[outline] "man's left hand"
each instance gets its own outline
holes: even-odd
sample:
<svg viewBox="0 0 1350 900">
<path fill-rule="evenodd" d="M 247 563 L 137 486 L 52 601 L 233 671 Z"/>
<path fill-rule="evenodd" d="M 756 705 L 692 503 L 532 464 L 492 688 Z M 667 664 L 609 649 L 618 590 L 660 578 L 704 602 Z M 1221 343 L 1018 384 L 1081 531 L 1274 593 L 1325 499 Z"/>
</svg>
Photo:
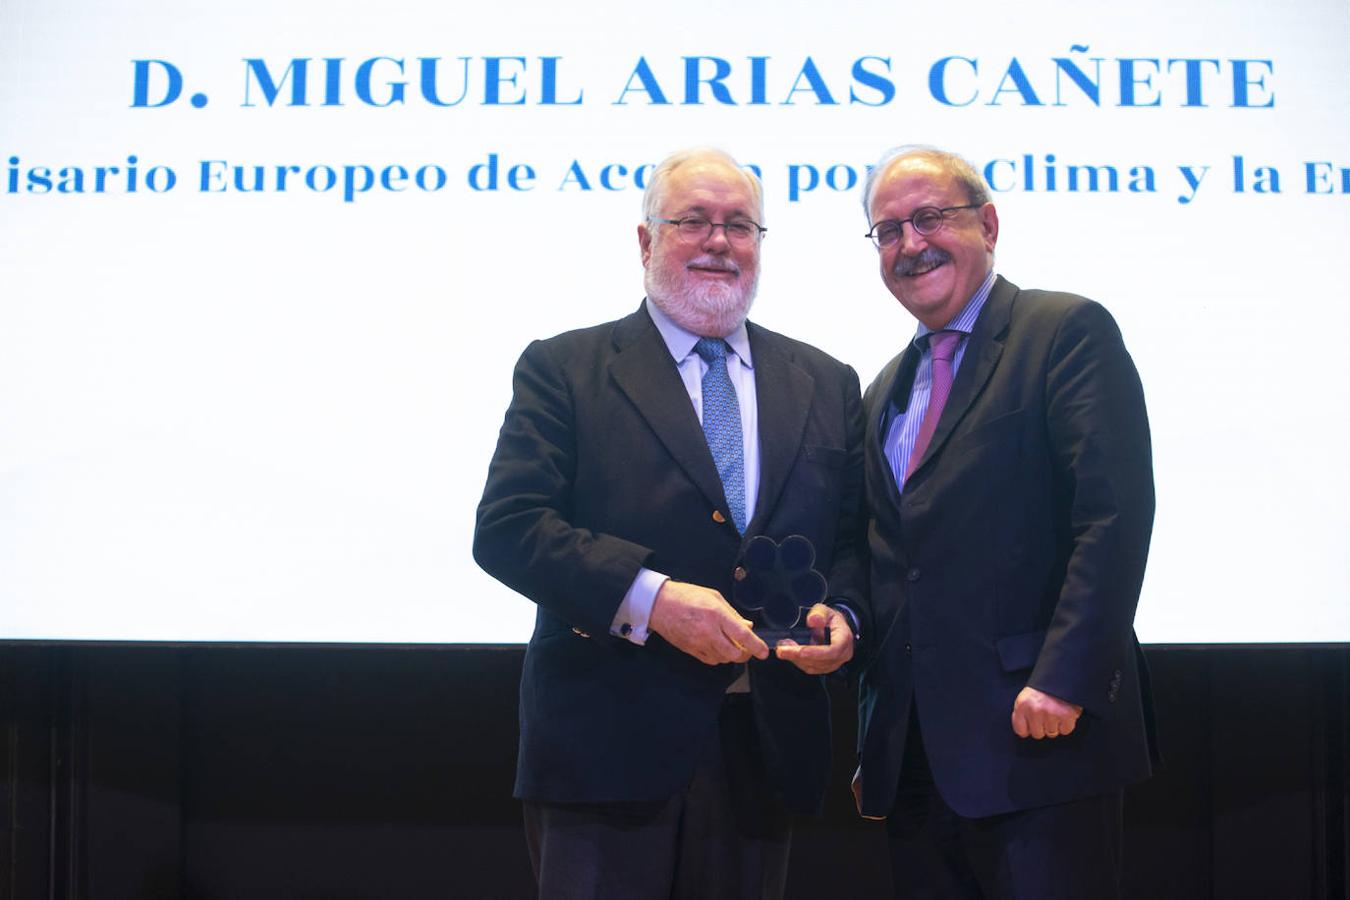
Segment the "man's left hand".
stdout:
<svg viewBox="0 0 1350 900">
<path fill-rule="evenodd" d="M 1070 703 L 1028 686 L 1022 689 L 1016 698 L 1011 718 L 1013 731 L 1021 738 L 1030 737 L 1037 740 L 1060 737 L 1072 733 L 1083 710 L 1081 706 Z"/>
<path fill-rule="evenodd" d="M 815 632 L 822 635 L 828 628 L 830 644 L 814 644 L 803 646 L 790 639 L 780 640 L 775 648 L 779 658 L 790 662 L 807 674 L 818 675 L 833 672 L 852 658 L 854 646 L 852 631 L 845 616 L 837 610 L 823 604 L 816 604 L 807 613 L 805 624 Z"/>
</svg>

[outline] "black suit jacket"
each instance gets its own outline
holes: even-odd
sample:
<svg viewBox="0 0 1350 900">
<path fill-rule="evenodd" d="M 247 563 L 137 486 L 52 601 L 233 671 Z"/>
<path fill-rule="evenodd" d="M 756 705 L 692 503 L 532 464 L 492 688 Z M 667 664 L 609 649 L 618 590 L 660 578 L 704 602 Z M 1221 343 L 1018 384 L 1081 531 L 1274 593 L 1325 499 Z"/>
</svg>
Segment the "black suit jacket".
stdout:
<svg viewBox="0 0 1350 900">
<path fill-rule="evenodd" d="M 760 482 L 755 514 L 744 538 L 736 532 L 705 437 L 668 349 L 645 309 L 618 321 L 531 343 L 516 366 L 514 390 L 478 511 L 473 554 L 483 569 L 538 604 L 535 629 L 527 650 L 521 687 L 517 796 L 556 802 L 651 801 L 669 796 L 686 784 L 717 720 L 724 693 L 742 667 L 705 665 L 653 635 L 643 647 L 608 634 L 616 609 L 642 566 L 732 595 L 732 576 L 746 539 L 805 534 L 817 548 L 816 568 L 828 576 L 831 596 L 862 603 L 862 420 L 856 373 L 818 350 L 756 326 L 749 325 L 760 425 Z M 822 682 L 774 658 L 749 664 L 756 717 L 769 783 L 783 789 L 789 808 L 815 810 L 823 794 L 830 748 L 827 698 Z"/>
<path fill-rule="evenodd" d="M 978 817 L 1055 803 L 1112 790 L 1149 775 L 1151 755 L 1147 677 L 1132 627 L 1149 544 L 1154 508 L 1149 431 L 1140 381 L 1113 320 L 1100 305 L 1070 294 L 1021 290 L 999 277 L 974 327 L 937 430 L 901 496 L 883 451 L 881 421 L 892 398 L 905 408 L 919 355 L 912 346 L 889 363 L 866 393 L 866 479 L 870 508 L 871 618 L 865 629 L 876 635 L 859 684 L 862 812 L 885 817 L 891 809 L 914 702 L 937 789 L 957 814 Z M 1044 741 L 1017 738 L 1009 724 L 1015 696 L 1026 684 L 1085 708 L 1072 735 Z"/>
</svg>

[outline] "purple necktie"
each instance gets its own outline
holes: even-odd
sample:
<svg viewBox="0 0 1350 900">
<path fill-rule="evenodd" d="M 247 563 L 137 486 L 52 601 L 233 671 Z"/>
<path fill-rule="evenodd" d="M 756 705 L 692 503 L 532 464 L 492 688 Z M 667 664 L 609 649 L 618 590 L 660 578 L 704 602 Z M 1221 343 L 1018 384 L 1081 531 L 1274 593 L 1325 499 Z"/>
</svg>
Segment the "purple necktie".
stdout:
<svg viewBox="0 0 1350 900">
<path fill-rule="evenodd" d="M 950 393 L 953 378 L 952 363 L 963 332 L 957 331 L 939 331 L 929 334 L 929 345 L 932 355 L 932 372 L 931 389 L 919 432 L 908 460 L 905 476 L 906 482 L 917 467 L 930 443 Z"/>
</svg>

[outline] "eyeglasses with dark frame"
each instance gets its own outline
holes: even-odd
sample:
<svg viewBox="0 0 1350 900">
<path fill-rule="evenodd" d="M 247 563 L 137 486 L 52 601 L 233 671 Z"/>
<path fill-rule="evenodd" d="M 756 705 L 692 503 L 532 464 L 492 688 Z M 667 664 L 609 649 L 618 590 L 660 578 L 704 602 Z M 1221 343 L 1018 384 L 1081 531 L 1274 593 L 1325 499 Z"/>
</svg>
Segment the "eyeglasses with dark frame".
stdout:
<svg viewBox="0 0 1350 900">
<path fill-rule="evenodd" d="M 723 229 L 729 243 L 742 247 L 751 245 L 759 240 L 767 233 L 767 229 L 752 220 L 740 219 L 724 222 L 713 222 L 705 216 L 690 216 L 674 219 L 651 216 L 648 221 L 674 225 L 680 238 L 684 241 L 690 243 L 702 242 L 710 236 L 715 228 L 719 227 Z"/>
<path fill-rule="evenodd" d="M 947 214 L 960 210 L 980 208 L 984 204 L 967 204 L 943 208 L 933 207 L 922 207 L 914 211 L 910 217 L 898 220 L 885 220 L 875 224 L 865 237 L 873 241 L 879 249 L 892 246 L 900 241 L 904 223 L 910 223 L 917 234 L 924 236 L 932 235 L 943 227 Z"/>
</svg>

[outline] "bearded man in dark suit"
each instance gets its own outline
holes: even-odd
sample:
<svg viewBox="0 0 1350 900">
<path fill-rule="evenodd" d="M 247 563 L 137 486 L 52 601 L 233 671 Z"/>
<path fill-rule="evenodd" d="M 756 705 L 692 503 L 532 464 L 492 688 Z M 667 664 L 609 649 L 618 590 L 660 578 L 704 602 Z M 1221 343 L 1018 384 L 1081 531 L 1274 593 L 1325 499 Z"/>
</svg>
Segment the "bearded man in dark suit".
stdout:
<svg viewBox="0 0 1350 900">
<path fill-rule="evenodd" d="M 516 366 L 514 391 L 478 511 L 474 553 L 482 568 L 538 604 L 535 630 L 526 653 L 520 698 L 520 740 L 516 795 L 524 800 L 528 845 L 543 897 L 775 897 L 783 895 L 792 814 L 819 808 L 829 759 L 828 700 L 820 676 L 850 659 L 861 601 L 861 405 L 856 374 L 816 349 L 745 322 L 758 277 L 763 218 L 760 181 L 720 151 L 694 150 L 675 154 L 656 167 L 646 188 L 638 234 L 648 296 L 637 311 L 617 321 L 531 343 Z M 760 534 L 776 540 L 799 534 L 812 541 L 830 602 L 813 606 L 806 620 L 829 644 L 765 646 L 744 613 L 728 602 L 747 542 Z"/>
<path fill-rule="evenodd" d="M 864 199 L 885 285 L 919 322 L 917 335 L 874 381 L 864 397 L 867 491 L 870 511 L 871 607 L 862 629 L 872 636 L 860 683 L 860 767 L 855 789 L 863 815 L 887 819 L 896 897 L 950 897 L 1110 898 L 1119 894 L 1122 786 L 1149 776 L 1152 751 L 1147 673 L 1132 627 L 1147 556 L 1154 510 L 1150 436 L 1140 380 L 1112 317 L 1097 303 L 1069 294 L 1021 289 L 993 272 L 999 217 L 978 174 L 960 157 L 930 148 L 902 148 L 887 155 L 869 174 Z"/>
</svg>

